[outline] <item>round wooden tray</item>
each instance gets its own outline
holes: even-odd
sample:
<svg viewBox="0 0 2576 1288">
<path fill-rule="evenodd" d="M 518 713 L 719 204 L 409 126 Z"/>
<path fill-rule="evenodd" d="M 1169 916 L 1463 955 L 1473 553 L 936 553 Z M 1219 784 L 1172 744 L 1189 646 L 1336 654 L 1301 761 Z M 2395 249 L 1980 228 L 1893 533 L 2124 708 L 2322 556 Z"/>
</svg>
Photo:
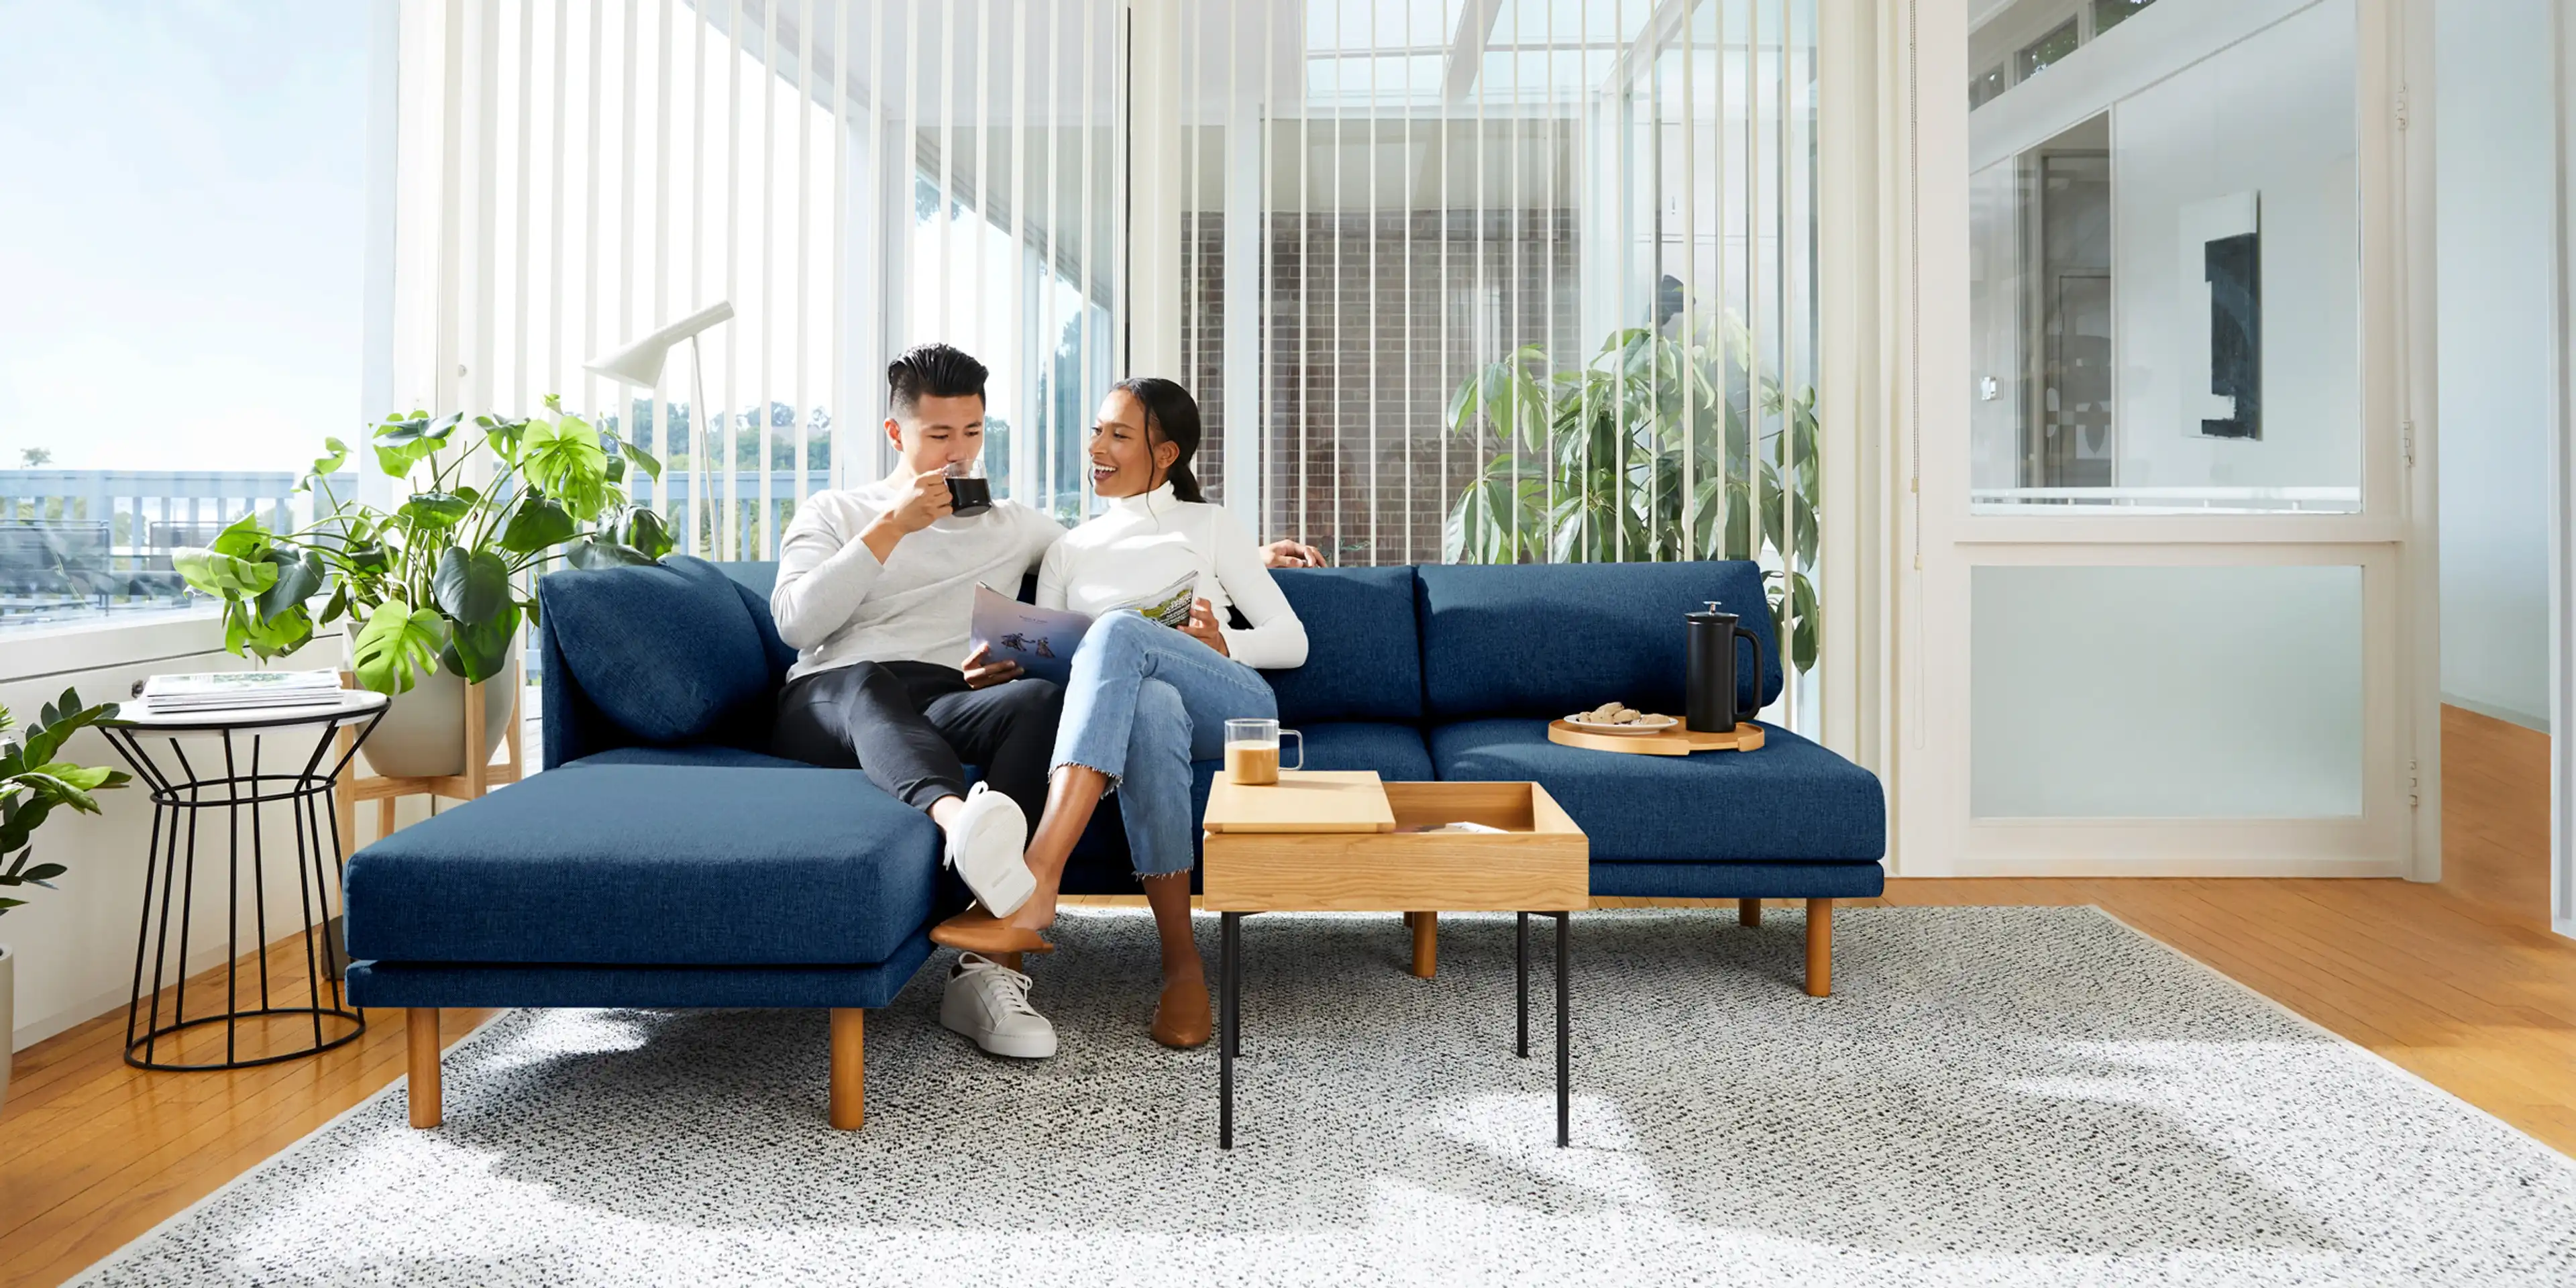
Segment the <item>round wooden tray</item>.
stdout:
<svg viewBox="0 0 2576 1288">
<path fill-rule="evenodd" d="M 1762 747 L 1765 733 L 1758 724 L 1740 723 L 1729 733 L 1707 733 L 1691 731 L 1678 725 L 1668 733 L 1643 735 L 1617 735 L 1593 733 L 1576 728 L 1563 719 L 1550 721 L 1548 737 L 1552 743 L 1593 750 L 1633 754 L 1679 756 L 1704 751 L 1749 751 Z"/>
</svg>

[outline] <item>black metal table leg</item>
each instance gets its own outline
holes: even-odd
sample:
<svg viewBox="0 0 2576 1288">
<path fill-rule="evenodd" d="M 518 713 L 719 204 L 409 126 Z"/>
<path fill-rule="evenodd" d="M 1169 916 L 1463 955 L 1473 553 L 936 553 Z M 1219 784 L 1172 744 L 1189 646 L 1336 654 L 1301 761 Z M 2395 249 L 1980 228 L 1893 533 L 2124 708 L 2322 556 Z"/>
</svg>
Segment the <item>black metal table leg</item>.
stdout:
<svg viewBox="0 0 2576 1288">
<path fill-rule="evenodd" d="M 1557 1145 L 1565 1148 L 1570 1142 L 1570 1023 L 1568 983 L 1570 912 L 1557 912 L 1555 941 L 1555 978 L 1557 1033 Z"/>
<path fill-rule="evenodd" d="M 1238 1060 L 1242 1054 L 1242 1039 L 1245 1022 L 1242 984 L 1245 952 L 1240 920 L 1250 914 L 1231 914 L 1238 920 L 1236 947 L 1230 972 L 1232 977 L 1231 987 L 1234 994 L 1234 1021 L 1227 1042 L 1229 1054 Z"/>
<path fill-rule="evenodd" d="M 1529 941 L 1529 913 L 1517 913 L 1516 936 L 1517 1014 L 1517 1057 L 1526 1059 L 1529 1053 L 1528 1027 L 1529 994 L 1528 963 Z"/>
<path fill-rule="evenodd" d="M 1231 1150 L 1233 1131 L 1233 1082 L 1239 984 L 1238 973 L 1240 912 L 1221 913 L 1220 988 L 1219 1012 L 1220 1024 L 1220 1148 Z"/>
</svg>

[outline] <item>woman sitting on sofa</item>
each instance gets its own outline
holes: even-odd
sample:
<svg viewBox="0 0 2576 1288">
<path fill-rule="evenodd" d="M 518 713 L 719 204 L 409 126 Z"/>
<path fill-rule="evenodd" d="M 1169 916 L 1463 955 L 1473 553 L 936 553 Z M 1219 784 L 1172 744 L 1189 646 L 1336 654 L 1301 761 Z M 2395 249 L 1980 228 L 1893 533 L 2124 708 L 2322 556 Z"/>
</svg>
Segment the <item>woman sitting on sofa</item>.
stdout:
<svg viewBox="0 0 2576 1288">
<path fill-rule="evenodd" d="M 1079 610 L 1095 617 L 1071 664 L 1044 812 L 1024 851 L 1036 891 L 1016 908 L 973 908 L 933 929 L 934 941 L 983 954 L 1052 950 L 1038 933 L 1054 921 L 1060 875 L 1102 796 L 1116 788 L 1130 854 L 1159 930 L 1164 983 L 1151 1034 L 1168 1047 L 1195 1048 L 1211 1036 L 1210 1005 L 1191 925 L 1189 886 L 1198 827 L 1192 804 L 1192 760 L 1219 758 L 1227 719 L 1276 717 L 1274 694 L 1257 670 L 1302 666 L 1309 646 L 1304 629 L 1241 525 L 1223 508 L 1206 502 L 1189 466 L 1202 437 L 1199 408 L 1186 390 L 1168 379 L 1138 378 L 1120 382 L 1105 396 L 1089 445 L 1095 491 L 1110 507 L 1048 550 L 1038 578 L 1039 606 Z M 1248 628 L 1230 627 L 1228 609 L 1240 609 Z"/>
</svg>

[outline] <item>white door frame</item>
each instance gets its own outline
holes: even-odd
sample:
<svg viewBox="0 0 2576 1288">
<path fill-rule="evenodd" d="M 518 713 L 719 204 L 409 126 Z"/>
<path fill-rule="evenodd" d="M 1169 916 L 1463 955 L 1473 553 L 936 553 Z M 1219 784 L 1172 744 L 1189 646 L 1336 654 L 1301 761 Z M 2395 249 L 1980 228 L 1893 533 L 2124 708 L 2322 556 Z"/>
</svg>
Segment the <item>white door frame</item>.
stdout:
<svg viewBox="0 0 2576 1288">
<path fill-rule="evenodd" d="M 2576 760 L 2565 753 L 2565 732 L 2576 729 L 2576 622 L 2576 594 L 2570 594 L 2569 578 L 2576 575 L 2576 476 L 2576 367 L 2565 350 L 2576 325 L 2576 246 L 2569 240 L 2576 230 L 2576 142 L 2576 93 L 2571 93 L 2571 75 L 2576 75 L 2576 21 L 2570 21 L 2569 0 L 2553 5 L 2558 173 L 2553 264 L 2556 342 L 2554 353 L 2550 526 L 2551 844 L 2550 923 L 2557 933 L 2576 938 L 2576 841 L 2568 807 L 2576 801 Z"/>
<path fill-rule="evenodd" d="M 1969 464 L 1967 8 L 1966 0 L 1892 0 L 1880 10 L 1896 75 L 1878 118 L 1883 150 L 1911 164 L 1884 196 L 1903 240 L 1883 295 L 1903 332 L 1883 359 L 1909 477 L 1887 513 L 1895 564 L 1891 783 L 1892 869 L 1897 875 L 2376 875 L 2439 878 L 2438 635 L 2433 461 L 2434 355 L 2430 306 L 2432 260 L 2429 6 L 2422 0 L 2358 0 L 2360 125 L 2363 510 L 2350 515 L 2196 517 L 1972 514 L 1968 504 Z M 1969 807 L 1969 581 L 1976 565 L 2031 564 L 2348 564 L 2364 568 L 2364 815 L 2349 820 L 1972 820 Z"/>
</svg>

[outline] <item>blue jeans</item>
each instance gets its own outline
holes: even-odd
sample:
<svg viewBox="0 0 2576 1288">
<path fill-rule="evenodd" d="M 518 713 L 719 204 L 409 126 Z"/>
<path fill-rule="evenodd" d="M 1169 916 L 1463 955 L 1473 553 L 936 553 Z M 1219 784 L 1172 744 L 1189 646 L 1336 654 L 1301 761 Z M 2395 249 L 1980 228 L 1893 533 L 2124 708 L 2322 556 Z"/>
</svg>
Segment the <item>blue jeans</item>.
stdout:
<svg viewBox="0 0 2576 1288">
<path fill-rule="evenodd" d="M 1121 799 L 1121 813 L 1135 871 L 1140 877 L 1186 872 L 1194 865 L 1197 822 L 1192 806 L 1192 760 L 1222 757 L 1224 722 L 1234 718 L 1276 718 L 1275 696 L 1259 673 L 1173 628 L 1125 610 L 1104 616 L 1087 632 L 1072 661 L 1050 772 L 1071 763 L 1109 775 Z"/>
</svg>

